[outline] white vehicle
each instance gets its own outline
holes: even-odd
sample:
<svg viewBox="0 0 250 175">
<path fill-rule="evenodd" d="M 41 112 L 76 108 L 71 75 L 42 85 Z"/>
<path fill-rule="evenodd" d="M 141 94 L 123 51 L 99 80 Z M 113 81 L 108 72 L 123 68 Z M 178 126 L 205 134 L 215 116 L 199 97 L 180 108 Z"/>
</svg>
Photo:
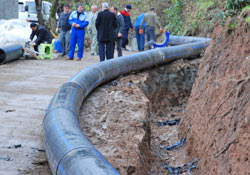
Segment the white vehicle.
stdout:
<svg viewBox="0 0 250 175">
<path fill-rule="evenodd" d="M 18 15 L 18 19 L 26 20 L 28 22 L 38 22 L 36 7 L 35 0 L 19 0 L 18 5 L 19 10 Z M 50 13 L 50 9 L 52 5 L 51 3 L 46 1 L 42 1 L 42 10 L 43 18 L 46 23 L 48 23 Z"/>
</svg>

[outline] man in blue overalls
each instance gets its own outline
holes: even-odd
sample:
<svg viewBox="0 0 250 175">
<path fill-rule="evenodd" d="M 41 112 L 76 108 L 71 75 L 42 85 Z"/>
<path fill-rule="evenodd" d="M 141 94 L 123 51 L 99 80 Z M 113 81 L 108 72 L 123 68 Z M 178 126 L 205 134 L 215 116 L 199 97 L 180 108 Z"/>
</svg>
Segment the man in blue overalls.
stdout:
<svg viewBox="0 0 250 175">
<path fill-rule="evenodd" d="M 76 60 L 79 61 L 80 61 L 83 56 L 84 44 L 85 32 L 85 28 L 89 23 L 88 15 L 83 10 L 83 6 L 80 4 L 79 4 L 76 11 L 72 12 L 69 18 L 69 22 L 72 27 L 70 44 L 69 59 L 72 60 L 74 59 L 74 55 L 76 44 L 77 42 L 78 48 L 77 56 Z"/>
<path fill-rule="evenodd" d="M 145 35 L 144 35 L 146 23 L 144 21 L 143 27 L 143 31 L 144 31 L 141 35 L 139 31 L 140 31 L 140 27 L 141 21 L 142 21 L 144 17 L 144 13 L 140 14 L 136 19 L 136 21 L 134 26 L 136 33 L 136 37 L 137 41 L 138 51 L 144 51 L 145 39 Z"/>
</svg>

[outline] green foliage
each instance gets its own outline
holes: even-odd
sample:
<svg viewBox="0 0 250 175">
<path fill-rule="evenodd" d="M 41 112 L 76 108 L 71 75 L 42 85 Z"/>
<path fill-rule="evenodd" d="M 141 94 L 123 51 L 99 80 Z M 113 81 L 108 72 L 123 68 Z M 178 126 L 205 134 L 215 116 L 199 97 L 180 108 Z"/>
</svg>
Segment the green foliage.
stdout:
<svg viewBox="0 0 250 175">
<path fill-rule="evenodd" d="M 196 31 L 200 29 L 199 28 L 200 22 L 202 17 L 203 19 L 203 12 L 204 11 L 200 10 L 196 12 L 193 19 L 193 17 L 192 17 L 187 20 L 189 21 L 187 27 L 184 32 L 185 35 L 189 32 L 192 34 L 196 32 Z"/>
<path fill-rule="evenodd" d="M 218 21 L 221 26 L 223 26 L 224 25 L 226 20 L 226 16 L 224 12 L 223 11 L 219 11 L 216 15 L 215 17 Z"/>
<path fill-rule="evenodd" d="M 246 23 L 247 22 L 249 25 L 250 23 L 250 16 L 249 16 L 244 19 Z"/>
<path fill-rule="evenodd" d="M 184 29 L 183 28 L 183 22 L 181 17 L 182 11 L 182 5 L 181 0 L 172 0 L 172 6 L 164 10 L 164 14 L 166 15 L 167 23 L 166 29 L 172 34 L 175 35 L 180 35 L 182 34 Z"/>
<path fill-rule="evenodd" d="M 197 1 L 192 1 L 192 4 L 191 11 L 188 6 L 186 8 L 188 9 L 188 13 L 190 13 L 190 15 L 187 15 L 185 21 L 185 30 L 183 34 L 186 35 L 196 35 L 200 33 L 202 31 L 212 31 L 213 29 L 213 25 L 216 19 L 215 15 L 213 14 L 215 13 L 214 11 L 218 9 L 219 3 L 217 0 L 195 0 Z"/>
<path fill-rule="evenodd" d="M 235 17 L 231 18 L 230 17 L 228 24 L 226 26 L 227 29 L 231 31 L 233 31 L 239 26 L 240 22 L 239 18 Z"/>
<path fill-rule="evenodd" d="M 215 4 L 215 2 L 211 0 L 207 1 L 201 0 L 197 2 L 197 4 L 199 8 L 200 9 L 205 10 L 209 8 Z"/>
<path fill-rule="evenodd" d="M 137 16 L 142 13 L 148 12 L 150 7 L 154 7 L 159 17 L 160 22 L 162 26 L 172 34 L 175 35 L 194 35 L 210 33 L 213 31 L 214 25 L 217 21 L 221 25 L 225 24 L 226 20 L 235 15 L 239 15 L 246 7 L 250 8 L 250 0 L 224 0 L 226 1 L 218 0 L 131 0 L 127 1 L 121 0 L 58 0 L 60 5 L 67 3 L 71 5 L 73 11 L 76 9 L 76 4 L 80 3 L 84 4 L 85 11 L 90 11 L 91 4 L 96 4 L 100 7 L 101 3 L 105 1 L 109 3 L 110 6 L 113 5 L 117 6 L 119 11 L 121 11 L 127 3 L 130 3 L 133 7 L 131 11 L 131 19 L 133 23 L 134 23 Z M 237 27 L 237 23 L 234 22 L 227 26 L 230 29 Z M 250 18 L 248 17 L 244 17 L 244 20 L 249 22 Z M 46 0 L 49 1 L 56 1 L 54 0 Z"/>
<path fill-rule="evenodd" d="M 242 14 L 246 11 L 250 11 L 250 5 L 248 6 L 247 6 L 242 9 L 241 15 L 242 17 Z M 249 24 L 250 24 L 250 16 L 249 15 L 245 17 L 244 20 L 246 22 Z"/>
<path fill-rule="evenodd" d="M 233 16 L 239 14 L 239 13 L 242 9 L 248 5 L 250 5 L 250 0 L 226 0 L 225 9 L 226 7 L 226 15 L 229 16 Z"/>
<path fill-rule="evenodd" d="M 242 9 L 242 10 L 241 14 L 248 10 L 250 10 L 250 5 L 247 6 Z"/>
</svg>

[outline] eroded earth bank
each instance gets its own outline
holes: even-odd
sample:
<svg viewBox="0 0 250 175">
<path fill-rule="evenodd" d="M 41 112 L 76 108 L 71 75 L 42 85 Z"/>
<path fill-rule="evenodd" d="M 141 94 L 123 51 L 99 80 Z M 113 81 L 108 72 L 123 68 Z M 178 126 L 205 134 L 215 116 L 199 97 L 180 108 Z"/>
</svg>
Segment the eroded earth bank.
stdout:
<svg viewBox="0 0 250 175">
<path fill-rule="evenodd" d="M 249 23 L 244 22 L 244 18 L 248 14 L 242 14 L 242 18 L 235 30 L 228 29 L 217 26 L 213 34 L 212 40 L 200 64 L 199 72 L 186 108 L 184 117 L 185 119 L 181 126 L 184 134 L 187 126 L 192 125 L 190 132 L 187 139 L 187 155 L 188 159 L 195 157 L 200 157 L 199 168 L 195 174 L 241 175 L 250 175 L 250 27 Z M 244 12 L 249 14 L 250 11 Z"/>
</svg>

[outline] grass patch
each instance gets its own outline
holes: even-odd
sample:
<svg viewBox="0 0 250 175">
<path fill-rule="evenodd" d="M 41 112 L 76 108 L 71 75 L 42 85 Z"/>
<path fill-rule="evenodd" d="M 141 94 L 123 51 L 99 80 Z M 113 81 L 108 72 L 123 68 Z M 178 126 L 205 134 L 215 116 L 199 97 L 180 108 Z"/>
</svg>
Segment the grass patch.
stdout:
<svg viewBox="0 0 250 175">
<path fill-rule="evenodd" d="M 213 1 L 207 1 L 201 0 L 197 2 L 197 5 L 199 9 L 205 10 L 209 8 L 215 4 L 215 2 Z"/>
<path fill-rule="evenodd" d="M 246 21 L 249 25 L 250 23 L 250 16 L 249 16 L 243 20 L 245 20 L 245 23 Z"/>
<path fill-rule="evenodd" d="M 243 8 L 240 16 L 243 16 L 243 13 L 247 12 L 245 11 L 250 11 L 250 5 L 248 6 L 247 6 Z M 250 23 L 250 15 L 249 15 L 245 17 L 244 16 L 244 21 L 248 23 L 249 25 Z"/>
</svg>

